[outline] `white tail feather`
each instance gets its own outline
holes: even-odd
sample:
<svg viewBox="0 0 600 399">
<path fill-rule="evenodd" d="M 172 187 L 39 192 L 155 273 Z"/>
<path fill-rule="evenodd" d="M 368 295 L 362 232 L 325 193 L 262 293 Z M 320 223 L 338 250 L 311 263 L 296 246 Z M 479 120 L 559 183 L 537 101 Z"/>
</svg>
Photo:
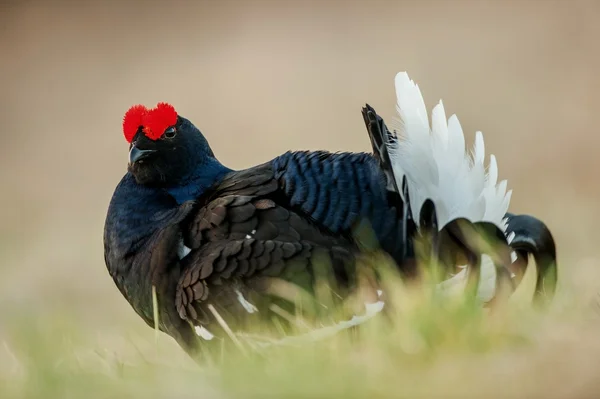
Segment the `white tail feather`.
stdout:
<svg viewBox="0 0 600 399">
<path fill-rule="evenodd" d="M 462 128 L 456 115 L 452 115 L 447 121 L 442 100 L 432 110 L 431 129 L 423 97 L 418 86 L 408 76 L 406 72 L 399 72 L 395 78 L 395 84 L 397 99 L 397 109 L 400 119 L 396 133 L 399 139 L 391 143 L 389 150 L 391 160 L 398 187 L 402 187 L 402 179 L 406 176 L 413 219 L 418 222 L 421 208 L 426 199 L 431 199 L 435 205 L 438 224 L 440 230 L 449 222 L 457 218 L 466 218 L 472 222 L 485 221 L 493 223 L 505 232 L 507 226 L 505 217 L 510 201 L 511 191 L 506 192 L 507 184 L 505 180 L 498 183 L 498 168 L 495 156 L 491 155 L 487 174 L 485 170 L 485 147 L 482 133 L 477 131 L 471 156 L 465 149 L 465 140 Z M 485 303 L 494 296 L 496 275 L 494 264 L 485 254 L 482 258 L 480 284 L 478 288 L 478 297 Z M 452 278 L 439 284 L 440 291 L 449 293 L 464 289 L 468 271 L 466 268 Z"/>
</svg>

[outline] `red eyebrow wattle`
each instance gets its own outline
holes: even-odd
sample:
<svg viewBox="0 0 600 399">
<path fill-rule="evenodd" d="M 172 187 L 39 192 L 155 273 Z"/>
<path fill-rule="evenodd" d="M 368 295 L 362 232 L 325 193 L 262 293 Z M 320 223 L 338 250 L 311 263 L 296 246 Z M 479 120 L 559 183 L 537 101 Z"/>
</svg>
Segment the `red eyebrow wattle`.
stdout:
<svg viewBox="0 0 600 399">
<path fill-rule="evenodd" d="M 177 113 L 172 105 L 160 101 L 155 108 L 149 109 L 142 105 L 133 105 L 126 113 L 123 122 L 123 132 L 127 142 L 131 143 L 137 132 L 141 125 L 144 133 L 150 140 L 155 140 L 159 139 L 167 128 L 176 124 L 177 120 Z"/>
</svg>

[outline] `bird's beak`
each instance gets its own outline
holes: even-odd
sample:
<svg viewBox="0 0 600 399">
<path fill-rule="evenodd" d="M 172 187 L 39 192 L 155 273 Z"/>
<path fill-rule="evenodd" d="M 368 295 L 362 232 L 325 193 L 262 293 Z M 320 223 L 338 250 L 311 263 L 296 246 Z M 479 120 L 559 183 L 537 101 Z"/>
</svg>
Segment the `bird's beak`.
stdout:
<svg viewBox="0 0 600 399">
<path fill-rule="evenodd" d="M 132 165 L 136 162 L 142 159 L 147 157 L 151 154 L 155 152 L 155 150 L 142 150 L 138 148 L 134 145 L 132 145 L 132 146 L 129 153 L 129 163 Z"/>
</svg>

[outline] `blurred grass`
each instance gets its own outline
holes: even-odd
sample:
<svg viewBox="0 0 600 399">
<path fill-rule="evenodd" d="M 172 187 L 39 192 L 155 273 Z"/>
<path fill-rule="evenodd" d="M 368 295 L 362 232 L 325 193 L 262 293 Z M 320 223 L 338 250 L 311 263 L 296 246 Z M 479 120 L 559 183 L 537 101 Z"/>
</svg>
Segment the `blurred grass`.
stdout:
<svg viewBox="0 0 600 399">
<path fill-rule="evenodd" d="M 1 343 L 0 398 L 41 397 L 46 398 L 113 397 L 168 398 L 175 397 L 237 398 L 252 397 L 355 397 L 359 398 L 420 397 L 432 398 L 465 397 L 590 397 L 600 386 L 594 364 L 600 353 L 600 342 L 593 338 L 600 334 L 600 319 L 596 302 L 577 303 L 563 287 L 550 309 L 539 311 L 529 306 L 536 273 L 530 267 L 511 305 L 489 311 L 463 297 L 443 298 L 433 294 L 433 284 L 407 286 L 384 268 L 382 288 L 386 296 L 386 314 L 381 314 L 355 329 L 343 331 L 330 338 L 292 346 L 276 345 L 261 349 L 244 344 L 246 352 L 225 344 L 219 365 L 212 363 L 200 366 L 193 362 L 163 333 L 155 343 L 151 328 L 117 327 L 113 333 L 92 330 L 88 324 L 74 318 L 67 313 L 22 313 L 3 321 L 4 337 Z M 306 332 L 299 327 L 293 334 Z"/>
</svg>

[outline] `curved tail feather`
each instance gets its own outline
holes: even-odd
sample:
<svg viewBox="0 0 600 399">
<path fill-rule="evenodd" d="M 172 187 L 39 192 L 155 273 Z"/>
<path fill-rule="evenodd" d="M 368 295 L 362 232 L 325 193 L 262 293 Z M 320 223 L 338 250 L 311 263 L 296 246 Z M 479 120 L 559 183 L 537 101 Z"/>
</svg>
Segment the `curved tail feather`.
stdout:
<svg viewBox="0 0 600 399">
<path fill-rule="evenodd" d="M 556 247 L 554 239 L 548 227 L 541 220 L 529 215 L 515 215 L 507 212 L 507 228 L 506 233 L 508 237 L 510 246 L 517 254 L 519 262 L 514 262 L 523 264 L 523 268 L 528 267 L 528 260 L 529 256 L 533 257 L 535 261 L 537 270 L 537 277 L 534 297 L 534 301 L 543 303 L 552 298 L 556 290 L 557 280 L 557 262 Z M 525 270 L 515 272 L 521 274 Z"/>
</svg>

